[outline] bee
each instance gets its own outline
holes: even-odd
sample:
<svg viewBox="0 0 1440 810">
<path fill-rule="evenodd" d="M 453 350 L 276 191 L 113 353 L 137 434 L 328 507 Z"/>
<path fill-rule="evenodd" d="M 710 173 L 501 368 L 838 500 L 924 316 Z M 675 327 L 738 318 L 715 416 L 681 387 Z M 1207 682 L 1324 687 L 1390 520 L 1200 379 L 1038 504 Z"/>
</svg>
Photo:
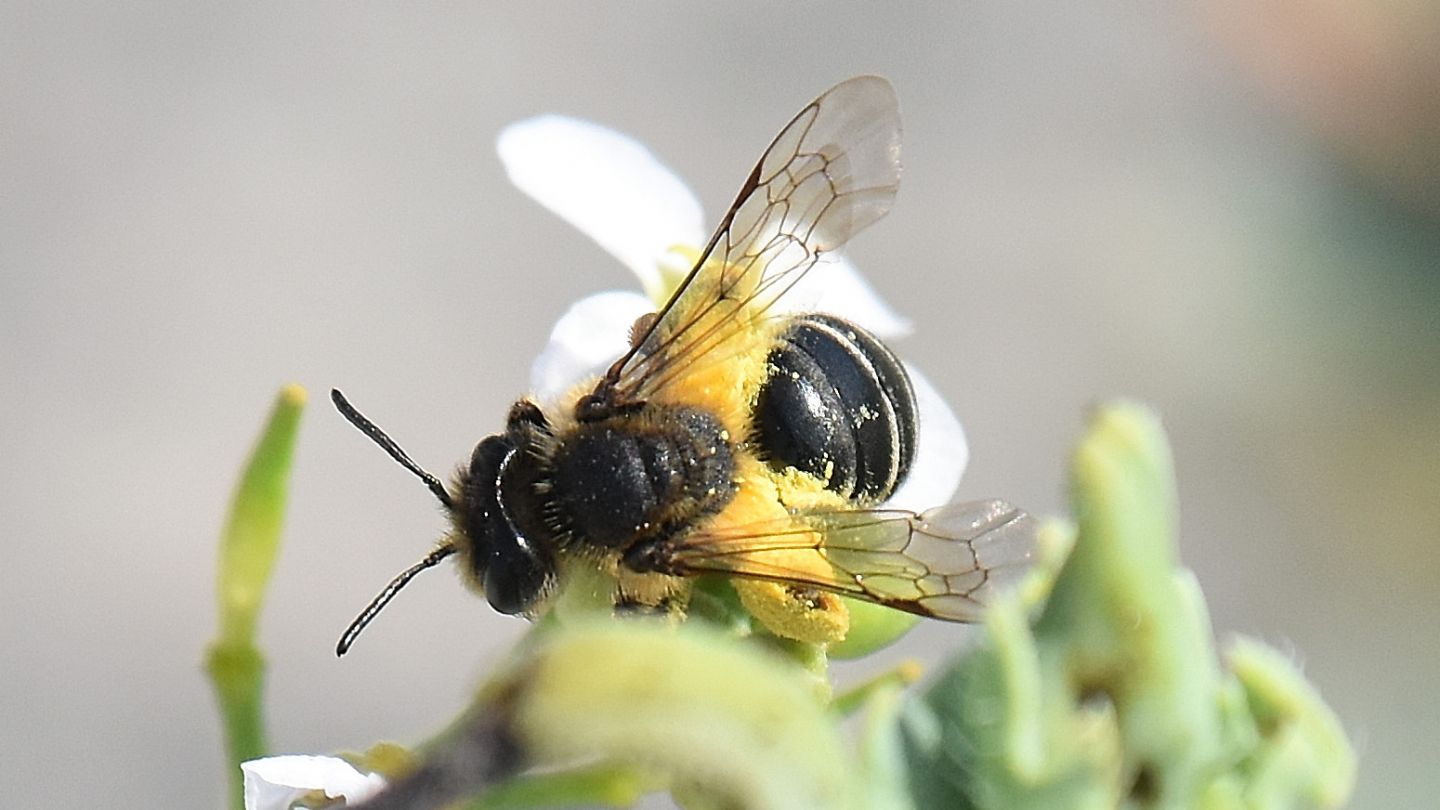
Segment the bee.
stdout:
<svg viewBox="0 0 1440 810">
<path fill-rule="evenodd" d="M 448 515 L 452 528 L 432 552 L 391 581 L 341 636 L 336 653 L 343 656 L 363 628 L 415 575 L 453 556 L 465 581 L 501 613 L 536 616 L 579 567 L 598 568 L 613 582 L 615 607 L 683 612 L 694 576 L 726 576 L 756 620 L 777 635 L 815 643 L 839 640 L 849 626 L 841 595 L 949 622 L 975 621 L 988 594 L 1027 566 L 1035 534 L 1035 520 L 1002 500 L 953 503 L 918 513 L 882 506 L 909 473 L 920 433 L 914 390 L 905 368 L 885 343 L 853 323 L 823 312 L 795 312 L 777 305 L 824 257 L 888 211 L 899 187 L 899 106 L 888 80 L 862 75 L 838 84 L 804 107 L 773 139 L 684 279 L 660 309 L 633 324 L 627 349 L 598 379 L 582 384 L 552 408 L 522 397 L 510 408 L 503 431 L 482 439 L 448 486 L 417 463 L 335 389 L 331 399 L 347 419 L 428 486 Z"/>
</svg>

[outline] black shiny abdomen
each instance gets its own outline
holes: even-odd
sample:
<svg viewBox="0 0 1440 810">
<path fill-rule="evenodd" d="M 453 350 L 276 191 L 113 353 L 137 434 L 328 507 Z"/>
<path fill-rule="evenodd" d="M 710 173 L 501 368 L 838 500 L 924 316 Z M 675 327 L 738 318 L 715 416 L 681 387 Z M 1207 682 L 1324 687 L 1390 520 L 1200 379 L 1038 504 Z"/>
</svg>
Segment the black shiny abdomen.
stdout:
<svg viewBox="0 0 1440 810">
<path fill-rule="evenodd" d="M 827 488 L 854 502 L 878 502 L 891 495 L 907 475 L 915 452 L 917 416 L 913 388 L 900 360 L 873 335 L 838 317 L 814 313 L 795 317 L 768 357 L 768 374 L 757 399 L 752 439 L 762 456 L 775 468 L 793 467 L 824 480 Z"/>
<path fill-rule="evenodd" d="M 641 411 L 582 423 L 563 438 L 550 459 L 549 501 L 557 527 L 576 541 L 620 550 L 642 540 L 663 539 L 703 516 L 721 511 L 734 495 L 734 455 L 723 428 L 716 418 L 701 410 L 680 406 L 651 405 Z"/>
</svg>

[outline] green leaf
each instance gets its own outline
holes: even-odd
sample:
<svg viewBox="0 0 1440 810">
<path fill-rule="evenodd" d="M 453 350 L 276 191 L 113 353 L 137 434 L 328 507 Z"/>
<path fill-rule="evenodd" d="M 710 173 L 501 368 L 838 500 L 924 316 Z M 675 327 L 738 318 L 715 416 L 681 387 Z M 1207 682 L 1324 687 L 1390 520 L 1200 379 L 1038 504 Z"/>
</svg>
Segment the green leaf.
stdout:
<svg viewBox="0 0 1440 810">
<path fill-rule="evenodd" d="M 859 805 L 870 809 L 913 810 L 916 806 L 911 797 L 904 764 L 904 744 L 899 728 L 900 714 L 905 704 L 904 686 L 910 676 L 903 672 L 897 672 L 890 677 L 873 680 L 863 692 L 853 694 L 864 694 L 864 711 L 861 718 L 859 756 L 863 790 Z"/>
<path fill-rule="evenodd" d="M 1338 719 L 1290 660 L 1253 639 L 1236 638 L 1226 653 L 1227 662 L 1240 684 L 1260 737 L 1243 764 L 1248 776 L 1247 798 L 1253 806 L 1282 807 L 1299 803 L 1320 807 L 1342 806 L 1353 790 L 1357 771 L 1355 755 Z"/>
<path fill-rule="evenodd" d="M 220 630 L 217 643 L 226 646 L 240 646 L 252 642 L 264 592 L 278 554 L 293 452 L 300 419 L 307 397 L 304 388 L 294 384 L 281 388 L 265 426 L 238 483 L 221 543 L 217 588 L 220 612 Z"/>
</svg>

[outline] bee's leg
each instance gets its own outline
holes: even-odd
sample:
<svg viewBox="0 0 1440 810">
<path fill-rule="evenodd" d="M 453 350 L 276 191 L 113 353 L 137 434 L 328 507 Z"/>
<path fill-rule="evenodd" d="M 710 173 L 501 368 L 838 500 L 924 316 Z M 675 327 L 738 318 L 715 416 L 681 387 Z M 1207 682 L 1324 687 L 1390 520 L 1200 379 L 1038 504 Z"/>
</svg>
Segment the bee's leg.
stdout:
<svg viewBox="0 0 1440 810">
<path fill-rule="evenodd" d="M 638 542 L 626 549 L 621 558 L 622 567 L 637 573 L 671 573 L 670 566 L 671 546 L 663 540 L 656 538 Z"/>
</svg>

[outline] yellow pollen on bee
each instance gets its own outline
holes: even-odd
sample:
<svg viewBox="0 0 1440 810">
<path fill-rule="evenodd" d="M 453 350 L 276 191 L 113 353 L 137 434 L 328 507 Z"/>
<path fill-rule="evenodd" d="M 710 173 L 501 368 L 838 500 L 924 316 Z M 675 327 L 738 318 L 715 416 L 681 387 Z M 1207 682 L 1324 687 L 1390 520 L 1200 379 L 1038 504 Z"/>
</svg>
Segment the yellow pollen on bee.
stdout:
<svg viewBox="0 0 1440 810">
<path fill-rule="evenodd" d="M 663 321 L 671 327 L 662 327 L 657 336 L 664 360 L 655 363 L 664 382 L 653 395 L 654 401 L 681 403 L 704 408 L 719 419 L 727 443 L 746 435 L 753 404 L 766 377 L 767 360 L 776 324 L 753 300 L 754 274 L 742 275 L 737 267 L 711 262 L 705 264 L 689 289 L 716 291 L 710 294 L 688 293 Z"/>
<path fill-rule="evenodd" d="M 812 477 L 792 469 L 783 474 L 775 473 L 753 457 L 741 460 L 742 482 L 734 499 L 711 523 L 709 529 L 717 533 L 733 532 L 741 538 L 755 525 L 766 526 L 768 533 L 757 534 L 748 542 L 752 550 L 745 554 L 749 567 L 783 578 L 787 573 L 799 578 L 826 581 L 835 575 L 819 549 L 823 537 L 793 521 L 792 508 L 833 508 L 842 502 Z M 740 576 L 731 581 L 745 608 L 772 633 L 782 637 L 810 643 L 824 644 L 843 640 L 849 629 L 849 612 L 842 600 L 832 593 L 791 583 L 750 579 Z M 746 548 L 745 538 L 732 541 L 736 549 Z"/>
<path fill-rule="evenodd" d="M 849 610 L 836 595 L 800 583 L 833 581 L 836 575 L 821 549 L 822 537 L 796 522 L 795 513 L 818 508 L 845 508 L 846 501 L 825 489 L 825 481 L 792 468 L 777 472 L 741 448 L 752 429 L 752 416 L 761 388 L 771 371 L 767 358 L 785 321 L 767 312 L 761 273 L 751 272 L 751 266 L 706 262 L 655 335 L 660 354 L 654 365 L 659 381 L 652 400 L 702 408 L 721 422 L 723 440 L 736 446 L 735 496 L 701 531 L 719 538 L 711 541 L 734 551 L 734 586 L 747 610 L 771 632 L 786 638 L 820 644 L 843 640 L 849 628 Z M 700 252 L 678 247 L 671 251 L 698 260 Z M 776 581 L 761 581 L 759 576 L 774 577 Z M 784 582 L 791 576 L 800 582 Z"/>
<path fill-rule="evenodd" d="M 773 582 L 736 579 L 733 584 L 745 608 L 771 632 L 782 637 L 813 644 L 827 644 L 842 641 L 848 633 L 850 622 L 849 610 L 839 597 L 832 593 Z"/>
</svg>

